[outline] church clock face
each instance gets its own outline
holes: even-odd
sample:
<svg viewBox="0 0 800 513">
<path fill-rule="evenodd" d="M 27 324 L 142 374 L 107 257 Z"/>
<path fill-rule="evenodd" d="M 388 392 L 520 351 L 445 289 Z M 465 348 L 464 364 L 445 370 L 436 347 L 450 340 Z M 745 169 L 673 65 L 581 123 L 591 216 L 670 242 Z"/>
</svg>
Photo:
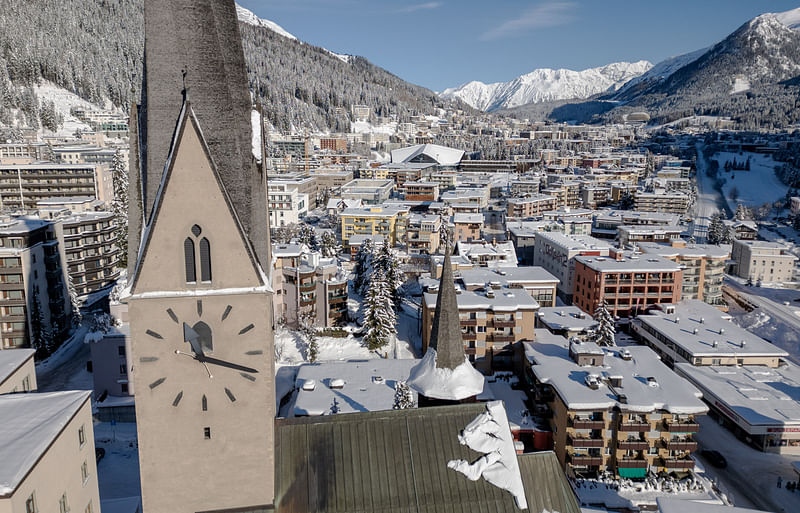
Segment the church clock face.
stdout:
<svg viewBox="0 0 800 513">
<path fill-rule="evenodd" d="M 203 319 L 203 300 L 197 300 L 197 315 L 190 319 L 182 319 L 169 307 L 165 312 L 169 317 L 182 331 L 182 336 L 166 336 L 152 329 L 146 329 L 146 335 L 170 346 L 171 355 L 176 361 L 168 366 L 187 365 L 195 367 L 194 371 L 203 375 L 199 386 L 193 387 L 202 394 L 201 407 L 204 412 L 208 407 L 208 396 L 220 390 L 231 404 L 236 404 L 237 399 L 233 384 L 237 375 L 240 379 L 243 386 L 253 385 L 258 379 L 258 370 L 246 365 L 246 359 L 263 354 L 263 350 L 243 350 L 239 358 L 233 359 L 219 357 L 219 347 L 215 350 L 215 345 L 220 343 L 235 344 L 238 339 L 245 339 L 256 326 L 252 323 L 244 326 L 228 328 L 233 324 L 228 319 L 234 307 L 227 305 L 219 315 L 219 327 L 215 331 Z M 180 389 L 167 399 L 173 407 L 180 407 L 186 390 Z M 148 386 L 152 391 L 169 382 L 169 374 L 153 380 Z M 158 358 L 144 356 L 139 359 L 142 364 L 158 361 Z M 184 367 L 181 372 L 193 372 Z M 230 349 L 226 348 L 225 353 L 230 355 Z"/>
</svg>

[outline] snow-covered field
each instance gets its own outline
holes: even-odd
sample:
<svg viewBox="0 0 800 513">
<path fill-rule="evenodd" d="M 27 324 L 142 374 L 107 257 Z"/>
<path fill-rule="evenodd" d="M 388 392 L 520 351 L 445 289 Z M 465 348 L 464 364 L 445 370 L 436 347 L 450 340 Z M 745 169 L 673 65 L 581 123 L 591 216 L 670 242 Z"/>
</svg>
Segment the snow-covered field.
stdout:
<svg viewBox="0 0 800 513">
<path fill-rule="evenodd" d="M 76 130 L 84 130 L 91 131 L 92 129 L 89 125 L 72 116 L 70 113 L 71 108 L 76 107 L 98 111 L 99 107 L 90 103 L 76 95 L 48 81 L 42 81 L 40 85 L 34 87 L 35 92 L 41 102 L 48 101 L 53 101 L 55 105 L 56 111 L 64 117 L 64 123 L 56 133 L 60 135 L 72 136 Z M 109 109 L 112 107 L 107 105 Z"/>
<path fill-rule="evenodd" d="M 750 82 L 746 77 L 742 76 L 735 77 L 732 89 L 729 94 L 734 94 L 746 91 L 750 89 Z"/>
<path fill-rule="evenodd" d="M 744 152 L 742 154 L 729 152 L 721 152 L 713 155 L 712 160 L 717 160 L 720 165 L 720 176 L 726 180 L 722 188 L 724 197 L 730 209 L 735 212 L 738 203 L 753 207 L 762 205 L 768 202 L 773 202 L 786 195 L 787 188 L 775 175 L 774 168 L 776 164 L 770 155 Z M 751 171 L 738 171 L 724 172 L 725 161 L 745 162 L 749 156 L 751 160 Z M 731 193 L 734 189 L 739 194 L 733 195 Z"/>
</svg>

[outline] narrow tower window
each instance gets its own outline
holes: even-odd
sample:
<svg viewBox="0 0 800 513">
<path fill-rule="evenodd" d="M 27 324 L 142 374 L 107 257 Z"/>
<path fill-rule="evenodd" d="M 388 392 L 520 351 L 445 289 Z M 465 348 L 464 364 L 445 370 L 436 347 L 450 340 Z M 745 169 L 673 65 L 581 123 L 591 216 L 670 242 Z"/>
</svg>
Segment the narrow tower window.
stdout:
<svg viewBox="0 0 800 513">
<path fill-rule="evenodd" d="M 200 241 L 200 257 L 201 279 L 205 282 L 211 281 L 211 259 L 210 244 L 207 238 L 203 237 Z"/>
<path fill-rule="evenodd" d="M 187 283 L 196 282 L 195 246 L 194 242 L 191 238 L 187 237 L 184 242 L 185 270 L 186 268 L 186 279 Z"/>
</svg>

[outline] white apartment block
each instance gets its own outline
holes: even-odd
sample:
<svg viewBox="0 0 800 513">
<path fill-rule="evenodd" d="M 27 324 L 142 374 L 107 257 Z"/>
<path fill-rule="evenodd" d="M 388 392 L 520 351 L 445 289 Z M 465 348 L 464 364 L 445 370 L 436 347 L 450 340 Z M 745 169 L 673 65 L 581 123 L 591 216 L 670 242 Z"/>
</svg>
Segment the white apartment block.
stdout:
<svg viewBox="0 0 800 513">
<path fill-rule="evenodd" d="M 269 202 L 270 228 L 275 228 L 291 224 L 297 223 L 308 214 L 309 194 L 302 193 L 286 184 L 279 183 L 275 184 L 270 183 L 268 192 Z"/>
<path fill-rule="evenodd" d="M 573 294 L 575 275 L 575 262 L 574 257 L 579 255 L 596 256 L 608 256 L 611 246 L 604 241 L 586 235 L 580 236 L 569 236 L 556 232 L 541 232 L 536 234 L 534 245 L 534 257 L 533 262 L 535 266 L 540 266 L 559 279 L 558 290 L 561 296 L 568 298 Z"/>
<path fill-rule="evenodd" d="M 797 257 L 788 252 L 788 248 L 780 243 L 750 240 L 733 240 L 731 257 L 736 263 L 734 267 L 735 273 L 739 277 L 771 283 L 777 283 L 792 281 Z"/>
</svg>

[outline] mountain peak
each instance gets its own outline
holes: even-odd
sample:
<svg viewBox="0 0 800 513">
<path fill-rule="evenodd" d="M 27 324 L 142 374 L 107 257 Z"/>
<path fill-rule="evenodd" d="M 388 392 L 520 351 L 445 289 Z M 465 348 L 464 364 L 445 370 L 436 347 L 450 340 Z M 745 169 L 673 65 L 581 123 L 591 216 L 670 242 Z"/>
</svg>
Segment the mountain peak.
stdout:
<svg viewBox="0 0 800 513">
<path fill-rule="evenodd" d="M 298 39 L 293 35 L 276 23 L 272 21 L 260 18 L 253 12 L 237 4 L 236 5 L 238 20 L 251 25 L 267 28 L 280 35 L 293 40 Z"/>
<path fill-rule="evenodd" d="M 774 17 L 780 22 L 787 27 L 793 30 L 800 30 L 800 7 L 790 10 L 774 14 Z"/>
</svg>

